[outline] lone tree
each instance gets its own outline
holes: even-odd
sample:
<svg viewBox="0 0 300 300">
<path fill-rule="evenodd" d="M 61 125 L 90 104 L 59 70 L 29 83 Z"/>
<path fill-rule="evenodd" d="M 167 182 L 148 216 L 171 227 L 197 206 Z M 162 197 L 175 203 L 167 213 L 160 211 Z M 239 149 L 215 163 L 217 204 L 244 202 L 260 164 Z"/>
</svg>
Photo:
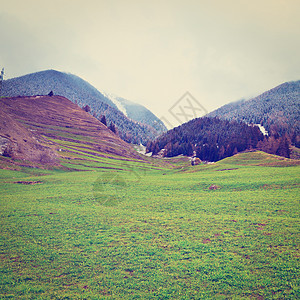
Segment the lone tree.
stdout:
<svg viewBox="0 0 300 300">
<path fill-rule="evenodd" d="M 82 109 L 86 111 L 86 112 L 90 112 L 91 110 L 91 108 L 87 105 L 85 105 L 85 107 L 84 105 Z"/>
<path fill-rule="evenodd" d="M 52 97 L 53 95 L 53 91 L 51 90 L 48 95 L 48 96 Z"/>
</svg>

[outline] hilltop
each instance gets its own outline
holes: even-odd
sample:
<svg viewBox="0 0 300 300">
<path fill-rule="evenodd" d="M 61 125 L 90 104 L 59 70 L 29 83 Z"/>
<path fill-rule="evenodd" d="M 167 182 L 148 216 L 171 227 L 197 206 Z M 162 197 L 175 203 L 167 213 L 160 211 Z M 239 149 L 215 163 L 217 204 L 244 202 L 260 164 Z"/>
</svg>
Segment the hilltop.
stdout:
<svg viewBox="0 0 300 300">
<path fill-rule="evenodd" d="M 43 95 L 47 95 L 51 90 L 56 95 L 63 96 L 82 107 L 88 104 L 92 114 L 99 119 L 101 115 L 105 115 L 108 123 L 113 122 L 117 127 L 120 137 L 124 140 L 131 143 L 145 143 L 150 139 L 154 138 L 166 130 L 165 125 L 156 116 L 143 106 L 121 98 L 112 96 L 110 94 L 102 93 L 86 81 L 75 75 L 53 70 L 46 70 L 3 81 L 2 95 L 8 97 Z"/>
<path fill-rule="evenodd" d="M 122 159 L 140 159 L 139 154 L 128 144 L 121 139 L 98 120 L 73 103 L 69 100 L 61 96 L 34 96 L 32 97 L 22 97 L 4 98 L 0 99 L 0 143 L 2 155 L 15 159 L 22 160 L 28 160 L 35 163 L 44 164 L 59 164 L 59 158 L 75 159 L 74 154 L 78 158 L 84 154 L 88 155 L 91 154 L 104 157 L 113 157 L 118 156 Z"/>
</svg>

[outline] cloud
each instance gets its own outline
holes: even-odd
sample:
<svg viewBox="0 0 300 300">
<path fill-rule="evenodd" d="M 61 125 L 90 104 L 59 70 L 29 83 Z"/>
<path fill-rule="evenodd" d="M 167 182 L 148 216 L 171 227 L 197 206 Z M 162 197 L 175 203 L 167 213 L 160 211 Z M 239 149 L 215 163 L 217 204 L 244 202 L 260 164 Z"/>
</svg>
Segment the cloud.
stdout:
<svg viewBox="0 0 300 300">
<path fill-rule="evenodd" d="M 39 60 L 43 57 L 39 54 L 41 53 L 41 45 L 35 40 L 28 30 L 19 21 L 5 15 L 1 14 L 0 17 L 0 36 L 1 46 L 0 57 L 1 65 L 5 67 L 7 71 L 7 73 L 13 75 L 17 74 L 21 74 L 31 68 L 37 68 L 39 64 Z"/>
<path fill-rule="evenodd" d="M 73 73 L 84 78 L 100 89 L 105 89 L 143 104 L 152 110 L 159 116 L 165 113 L 188 89 L 209 111 L 227 102 L 252 95 L 254 96 L 285 81 L 299 79 L 300 62 L 298 53 L 300 29 L 298 14 L 300 7 L 299 1 L 290 0 L 218 1 L 137 1 L 133 0 L 123 1 L 80 1 L 54 0 L 50 2 L 33 0 L 23 1 L 11 0 L 4 5 L 0 21 L 1 28 L 7 28 L 0 31 L 1 45 L 0 59 L 10 77 L 45 69 L 52 68 Z"/>
</svg>

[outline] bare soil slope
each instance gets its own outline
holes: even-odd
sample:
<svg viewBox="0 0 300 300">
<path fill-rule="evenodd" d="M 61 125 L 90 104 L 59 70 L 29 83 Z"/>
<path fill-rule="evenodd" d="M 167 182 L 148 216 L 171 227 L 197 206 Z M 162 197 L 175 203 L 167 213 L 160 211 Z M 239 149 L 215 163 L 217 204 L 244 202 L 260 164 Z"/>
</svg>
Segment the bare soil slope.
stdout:
<svg viewBox="0 0 300 300">
<path fill-rule="evenodd" d="M 22 97 L 4 98 L 0 99 L 0 154 L 16 159 L 27 160 L 38 163 L 45 164 L 57 164 L 60 155 L 59 146 L 55 141 L 60 140 L 86 145 L 90 152 L 94 151 L 105 156 L 112 156 L 116 155 L 128 158 L 133 158 L 140 159 L 139 154 L 128 144 L 122 140 L 99 121 L 66 98 L 59 96 L 34 96 L 32 97 Z"/>
<path fill-rule="evenodd" d="M 58 164 L 58 159 L 56 153 L 49 148 L 42 145 L 37 141 L 33 133 L 16 120 L 14 116 L 4 111 L 1 105 L 0 112 L 0 154 L 4 156 L 10 157 L 14 159 L 24 160 L 28 160 L 34 162 L 45 164 Z"/>
</svg>

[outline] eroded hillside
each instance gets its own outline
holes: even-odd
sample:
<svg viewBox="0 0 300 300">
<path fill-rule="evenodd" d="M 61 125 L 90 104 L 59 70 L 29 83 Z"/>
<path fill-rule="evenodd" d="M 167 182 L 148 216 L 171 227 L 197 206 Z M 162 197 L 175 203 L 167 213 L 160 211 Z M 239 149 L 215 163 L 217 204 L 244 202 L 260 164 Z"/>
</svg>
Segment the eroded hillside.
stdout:
<svg viewBox="0 0 300 300">
<path fill-rule="evenodd" d="M 58 164 L 58 158 L 65 157 L 70 158 L 70 154 L 91 154 L 99 156 L 110 157 L 118 156 L 131 159 L 140 159 L 139 154 L 128 144 L 121 139 L 98 120 L 64 97 L 58 96 L 35 96 L 31 97 L 25 97 L 3 98 L 0 101 L 0 120 L 1 154 L 7 157 L 20 160 L 27 160 L 38 163 L 45 164 Z M 80 146 L 80 152 L 76 146 Z"/>
</svg>

